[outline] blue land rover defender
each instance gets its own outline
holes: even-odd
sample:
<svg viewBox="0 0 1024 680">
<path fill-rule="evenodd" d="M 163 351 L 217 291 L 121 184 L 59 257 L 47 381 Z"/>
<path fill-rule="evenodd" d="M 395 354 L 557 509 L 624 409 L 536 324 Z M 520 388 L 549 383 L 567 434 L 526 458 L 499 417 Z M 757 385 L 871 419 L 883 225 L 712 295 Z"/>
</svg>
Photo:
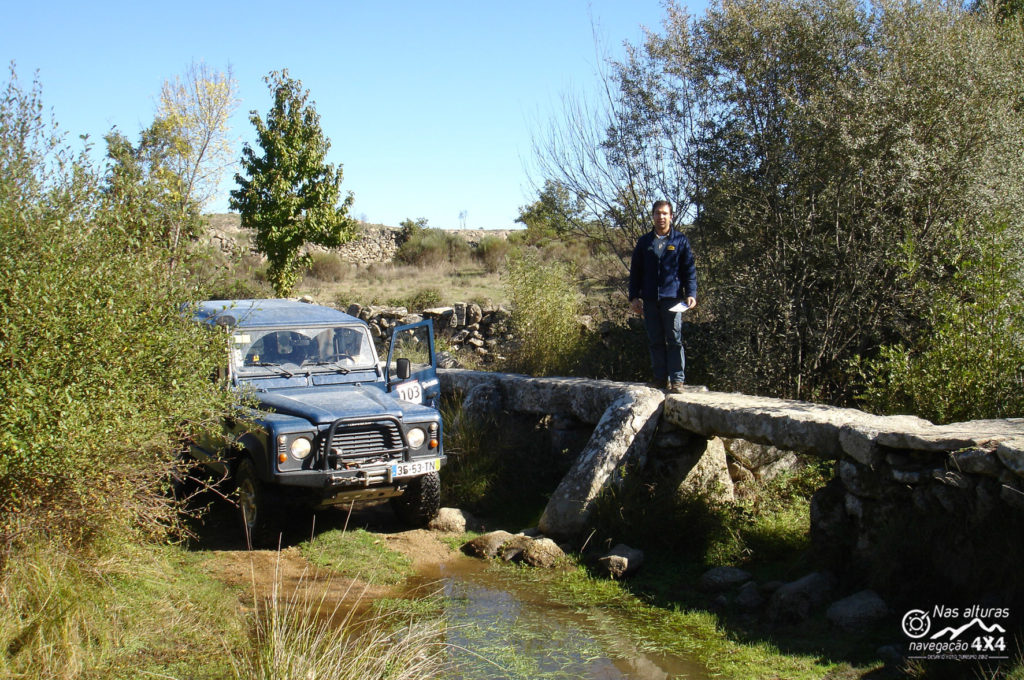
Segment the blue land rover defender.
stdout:
<svg viewBox="0 0 1024 680">
<path fill-rule="evenodd" d="M 380 363 L 368 325 L 360 319 L 331 308 L 290 300 L 212 300 L 197 305 L 193 319 L 226 333 L 227 359 L 218 378 L 237 390 L 247 407 L 240 418 L 226 420 L 222 437 L 210 436 L 190 444 L 190 455 L 208 469 L 234 482 L 243 529 L 256 542 L 271 542 L 287 513 L 298 504 L 313 508 L 389 499 L 399 517 L 411 525 L 424 526 L 438 511 L 440 500 L 439 470 L 444 462 L 438 383 L 431 321 L 395 327 L 386 362 Z"/>
</svg>

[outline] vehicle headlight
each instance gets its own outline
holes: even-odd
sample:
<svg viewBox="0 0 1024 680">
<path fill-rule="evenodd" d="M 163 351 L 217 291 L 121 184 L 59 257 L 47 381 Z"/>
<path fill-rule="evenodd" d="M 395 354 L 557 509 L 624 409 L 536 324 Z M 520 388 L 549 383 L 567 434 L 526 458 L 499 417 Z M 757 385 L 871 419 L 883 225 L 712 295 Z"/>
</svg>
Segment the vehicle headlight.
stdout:
<svg viewBox="0 0 1024 680">
<path fill-rule="evenodd" d="M 305 437 L 299 437 L 291 441 L 290 452 L 293 457 L 300 460 L 305 459 L 310 453 L 312 449 L 312 445 L 311 440 Z"/>
<path fill-rule="evenodd" d="M 407 437 L 410 447 L 414 449 L 419 448 L 422 446 L 425 440 L 425 432 L 419 428 L 413 428 L 407 433 Z"/>
</svg>

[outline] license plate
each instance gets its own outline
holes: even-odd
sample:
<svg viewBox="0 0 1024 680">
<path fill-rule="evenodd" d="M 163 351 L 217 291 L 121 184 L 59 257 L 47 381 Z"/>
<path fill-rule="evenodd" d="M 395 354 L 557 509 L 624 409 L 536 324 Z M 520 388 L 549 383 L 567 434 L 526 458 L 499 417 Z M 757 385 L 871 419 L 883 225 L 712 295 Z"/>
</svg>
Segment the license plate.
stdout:
<svg viewBox="0 0 1024 680">
<path fill-rule="evenodd" d="M 422 403 L 423 397 L 422 387 L 419 381 L 412 381 L 399 384 L 394 388 L 399 398 L 404 401 L 415 403 Z"/>
<path fill-rule="evenodd" d="M 420 475 L 430 472 L 440 470 L 440 458 L 429 459 L 395 464 L 391 466 L 392 478 Z"/>
</svg>

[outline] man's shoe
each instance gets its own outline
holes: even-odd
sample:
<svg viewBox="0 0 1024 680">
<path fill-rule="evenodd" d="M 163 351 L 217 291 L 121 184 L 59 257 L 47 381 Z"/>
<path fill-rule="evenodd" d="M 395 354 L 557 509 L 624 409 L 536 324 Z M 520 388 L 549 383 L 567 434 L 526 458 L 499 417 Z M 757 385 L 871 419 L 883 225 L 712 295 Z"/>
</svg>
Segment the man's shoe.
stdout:
<svg viewBox="0 0 1024 680">
<path fill-rule="evenodd" d="M 682 394 L 685 390 L 684 382 L 680 381 L 672 381 L 669 386 L 669 392 L 675 394 Z"/>
<path fill-rule="evenodd" d="M 654 380 L 646 383 L 646 385 L 652 388 L 660 390 L 666 390 L 668 384 L 666 380 Z"/>
</svg>

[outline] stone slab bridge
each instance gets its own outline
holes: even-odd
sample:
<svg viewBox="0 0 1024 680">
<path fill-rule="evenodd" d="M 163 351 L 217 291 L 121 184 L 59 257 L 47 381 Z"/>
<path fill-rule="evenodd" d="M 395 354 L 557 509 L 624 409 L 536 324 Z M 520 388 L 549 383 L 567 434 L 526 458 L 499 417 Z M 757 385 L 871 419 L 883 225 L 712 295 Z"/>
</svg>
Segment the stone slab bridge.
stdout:
<svg viewBox="0 0 1024 680">
<path fill-rule="evenodd" d="M 568 537 L 580 534 L 586 527 L 596 497 L 608 486 L 616 483 L 625 464 L 646 465 L 649 451 L 655 451 L 655 435 L 668 429 L 699 436 L 708 445 L 691 464 L 694 470 L 704 467 L 704 480 L 726 480 L 732 466 L 715 442 L 720 438 L 730 438 L 836 461 L 836 476 L 827 488 L 814 495 L 811 512 L 812 537 L 844 547 L 846 557 L 872 548 L 885 532 L 880 517 L 910 517 L 917 513 L 969 517 L 976 521 L 1013 514 L 1024 518 L 1024 419 L 986 420 L 938 426 L 913 416 L 876 416 L 854 409 L 690 388 L 685 393 L 667 395 L 639 384 L 572 378 L 541 378 L 457 369 L 440 370 L 442 390 L 464 395 L 464 414 L 495 414 L 503 411 L 569 417 L 593 426 L 593 433 L 549 501 L 538 527 L 547 535 Z M 711 474 L 699 459 L 715 458 Z M 974 534 L 969 522 L 956 522 Z"/>
</svg>

